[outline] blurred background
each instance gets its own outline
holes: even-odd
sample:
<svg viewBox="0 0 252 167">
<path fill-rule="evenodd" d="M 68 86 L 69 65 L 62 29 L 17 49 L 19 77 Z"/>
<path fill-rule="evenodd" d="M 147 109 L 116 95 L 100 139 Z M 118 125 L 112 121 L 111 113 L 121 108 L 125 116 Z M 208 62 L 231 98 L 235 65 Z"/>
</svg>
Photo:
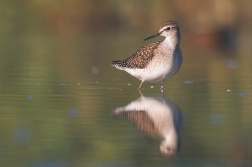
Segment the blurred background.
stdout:
<svg viewBox="0 0 252 167">
<path fill-rule="evenodd" d="M 63 0 L 45 1 L 38 0 L 10 1 L 0 0 L 0 105 L 0 166 L 34 166 L 38 167 L 47 166 L 107 166 L 200 166 L 204 165 L 223 166 L 251 166 L 252 150 L 252 110 L 251 103 L 252 78 L 251 74 L 252 68 L 252 0 L 204 0 L 176 1 L 154 0 L 129 0 L 125 1 L 109 0 L 75 0 L 67 1 Z M 111 117 L 111 111 L 118 106 L 123 106 L 138 98 L 140 94 L 135 90 L 141 82 L 129 75 L 110 66 L 111 60 L 119 60 L 128 57 L 141 47 L 153 41 L 143 41 L 143 39 L 157 32 L 161 24 L 168 20 L 175 20 L 180 26 L 182 39 L 181 44 L 184 60 L 181 70 L 165 83 L 165 96 L 176 103 L 182 110 L 184 121 L 181 131 L 181 151 L 178 156 L 167 159 L 160 154 L 158 146 L 154 141 L 136 129 L 132 123 Z M 159 84 L 144 83 L 144 95 L 159 93 Z"/>
</svg>

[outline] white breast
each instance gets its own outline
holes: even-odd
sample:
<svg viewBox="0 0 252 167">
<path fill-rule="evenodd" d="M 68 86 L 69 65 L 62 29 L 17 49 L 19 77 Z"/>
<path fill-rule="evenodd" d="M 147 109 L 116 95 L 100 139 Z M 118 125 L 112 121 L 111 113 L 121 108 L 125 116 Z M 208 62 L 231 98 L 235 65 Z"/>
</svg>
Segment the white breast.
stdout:
<svg viewBox="0 0 252 167">
<path fill-rule="evenodd" d="M 144 69 L 125 69 L 125 72 L 126 71 L 135 77 L 143 81 L 152 82 L 160 82 L 164 81 L 172 76 L 180 69 L 182 62 L 183 58 L 182 57 L 182 53 L 179 47 L 177 47 L 173 49 L 174 46 L 170 46 L 168 41 L 164 40 L 154 52 L 154 57 Z"/>
</svg>

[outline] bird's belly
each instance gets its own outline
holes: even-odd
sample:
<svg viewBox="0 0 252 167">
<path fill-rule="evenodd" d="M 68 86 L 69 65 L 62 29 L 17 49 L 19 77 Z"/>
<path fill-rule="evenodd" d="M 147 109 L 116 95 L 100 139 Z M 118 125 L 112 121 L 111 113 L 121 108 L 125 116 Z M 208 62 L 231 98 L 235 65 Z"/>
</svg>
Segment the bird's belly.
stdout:
<svg viewBox="0 0 252 167">
<path fill-rule="evenodd" d="M 141 69 L 127 69 L 126 71 L 132 75 L 140 80 L 150 82 L 159 82 L 163 81 L 168 78 L 175 74 L 174 71 L 175 70 L 173 65 L 169 64 L 162 63 L 158 65 L 156 65 L 152 63 L 150 63 L 150 64 L 145 67 L 147 68 Z"/>
<path fill-rule="evenodd" d="M 167 54 L 161 54 L 157 55 L 149 62 L 145 68 L 141 69 L 133 68 L 135 69 L 123 69 L 128 73 L 142 81 L 153 82 L 160 82 L 164 81 L 172 76 L 177 73 L 177 72 L 180 68 L 182 64 L 183 59 L 181 51 L 179 51 L 174 54 L 171 55 L 166 53 Z"/>
<path fill-rule="evenodd" d="M 173 75 L 172 72 L 173 74 L 173 68 L 174 68 L 172 64 L 166 64 L 162 63 L 158 65 L 151 65 L 151 64 L 147 67 L 145 71 L 146 71 L 144 76 L 143 80 L 149 82 L 160 82 L 165 80 Z"/>
</svg>

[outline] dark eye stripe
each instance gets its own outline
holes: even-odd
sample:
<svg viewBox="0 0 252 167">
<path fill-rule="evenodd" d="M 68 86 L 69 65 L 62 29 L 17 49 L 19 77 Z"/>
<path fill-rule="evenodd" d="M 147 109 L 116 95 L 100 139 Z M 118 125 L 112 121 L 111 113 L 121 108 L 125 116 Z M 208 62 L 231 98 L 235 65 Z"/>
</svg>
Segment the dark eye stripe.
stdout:
<svg viewBox="0 0 252 167">
<path fill-rule="evenodd" d="M 170 30 L 172 28 L 168 27 L 167 26 L 166 30 Z"/>
</svg>

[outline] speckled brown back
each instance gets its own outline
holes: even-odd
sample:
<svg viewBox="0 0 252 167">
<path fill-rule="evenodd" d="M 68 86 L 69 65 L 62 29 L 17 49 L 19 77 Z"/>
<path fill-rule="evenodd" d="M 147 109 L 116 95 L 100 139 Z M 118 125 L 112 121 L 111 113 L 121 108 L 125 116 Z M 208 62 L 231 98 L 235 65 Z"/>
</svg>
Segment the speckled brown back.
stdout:
<svg viewBox="0 0 252 167">
<path fill-rule="evenodd" d="M 131 56 L 121 61 L 112 61 L 112 65 L 115 66 L 123 67 L 128 68 L 134 69 L 135 68 L 142 69 L 147 66 L 147 65 L 152 59 L 154 55 L 153 52 L 163 40 L 157 42 L 155 42 L 141 48 L 137 51 Z"/>
</svg>

